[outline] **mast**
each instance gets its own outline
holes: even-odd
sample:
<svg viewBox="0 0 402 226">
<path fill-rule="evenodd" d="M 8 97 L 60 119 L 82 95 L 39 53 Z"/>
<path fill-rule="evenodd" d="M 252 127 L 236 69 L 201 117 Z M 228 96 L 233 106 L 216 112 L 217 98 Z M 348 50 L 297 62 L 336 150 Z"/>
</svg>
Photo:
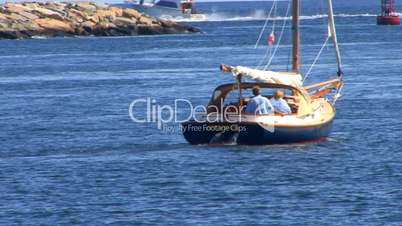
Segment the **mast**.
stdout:
<svg viewBox="0 0 402 226">
<path fill-rule="evenodd" d="M 299 23 L 300 9 L 300 0 L 293 0 L 292 3 L 292 41 L 293 45 L 292 54 L 292 71 L 296 73 L 300 73 L 300 60 L 301 62 L 300 55 L 300 36 L 299 27 L 300 21 Z"/>
<path fill-rule="evenodd" d="M 332 0 L 328 0 L 328 18 L 329 34 L 332 38 L 336 53 L 337 64 L 338 68 L 338 76 L 341 76 L 342 74 L 342 64 L 341 60 L 340 51 L 338 44 L 336 31 L 334 19 L 333 8 L 332 4 Z"/>
</svg>

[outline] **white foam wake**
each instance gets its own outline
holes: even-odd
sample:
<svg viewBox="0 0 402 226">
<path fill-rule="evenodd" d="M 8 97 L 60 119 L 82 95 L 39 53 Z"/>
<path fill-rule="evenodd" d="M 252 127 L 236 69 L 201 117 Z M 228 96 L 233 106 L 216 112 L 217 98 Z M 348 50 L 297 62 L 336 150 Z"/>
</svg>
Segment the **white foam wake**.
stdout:
<svg viewBox="0 0 402 226">
<path fill-rule="evenodd" d="M 167 19 L 171 19 L 180 22 L 207 22 L 230 21 L 244 21 L 265 20 L 266 18 L 266 14 L 265 16 L 263 12 L 257 11 L 255 13 L 249 16 L 233 16 L 221 13 L 218 13 L 206 14 L 204 18 L 165 18 Z M 370 14 L 366 13 L 368 14 L 336 14 L 335 17 L 371 17 L 378 16 L 374 14 Z M 328 14 L 316 14 L 318 15 L 305 16 L 301 16 L 300 19 L 303 20 L 313 20 L 317 19 L 326 18 Z M 269 19 L 272 20 L 289 20 L 292 18 L 290 17 L 273 17 Z"/>
</svg>

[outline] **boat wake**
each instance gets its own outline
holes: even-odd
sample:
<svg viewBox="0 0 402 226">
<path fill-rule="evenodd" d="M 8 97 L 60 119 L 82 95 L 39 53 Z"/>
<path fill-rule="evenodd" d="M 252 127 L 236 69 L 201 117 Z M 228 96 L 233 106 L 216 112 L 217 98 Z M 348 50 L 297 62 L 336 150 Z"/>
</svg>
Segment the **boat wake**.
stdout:
<svg viewBox="0 0 402 226">
<path fill-rule="evenodd" d="M 265 20 L 266 18 L 264 11 L 257 11 L 251 15 L 245 16 L 235 16 L 223 13 L 218 13 L 206 14 L 201 18 L 183 18 L 181 17 L 173 18 L 161 17 L 164 19 L 169 19 L 174 20 L 178 22 L 208 22 L 231 21 L 254 21 Z M 373 17 L 378 16 L 374 14 L 370 14 L 338 14 L 334 17 Z M 302 20 L 313 20 L 318 19 L 327 18 L 327 14 L 316 14 L 318 15 L 302 16 L 299 18 Z M 273 17 L 269 20 L 290 20 L 292 17 L 282 17 Z"/>
</svg>

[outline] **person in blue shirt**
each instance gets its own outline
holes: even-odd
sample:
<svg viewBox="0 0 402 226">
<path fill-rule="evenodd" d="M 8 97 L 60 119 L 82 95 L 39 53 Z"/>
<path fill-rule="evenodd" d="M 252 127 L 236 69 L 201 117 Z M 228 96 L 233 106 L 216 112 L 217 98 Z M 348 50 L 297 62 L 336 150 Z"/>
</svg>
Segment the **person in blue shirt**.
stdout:
<svg viewBox="0 0 402 226">
<path fill-rule="evenodd" d="M 287 102 L 283 99 L 284 95 L 284 92 L 281 90 L 276 90 L 274 97 L 273 97 L 270 101 L 274 109 L 275 113 L 284 114 L 291 114 L 292 112 L 290 107 Z"/>
<path fill-rule="evenodd" d="M 272 114 L 274 113 L 274 109 L 271 103 L 267 98 L 262 96 L 260 87 L 257 86 L 252 89 L 252 91 L 254 96 L 255 97 L 251 98 L 246 107 L 246 113 L 261 114 Z"/>
</svg>

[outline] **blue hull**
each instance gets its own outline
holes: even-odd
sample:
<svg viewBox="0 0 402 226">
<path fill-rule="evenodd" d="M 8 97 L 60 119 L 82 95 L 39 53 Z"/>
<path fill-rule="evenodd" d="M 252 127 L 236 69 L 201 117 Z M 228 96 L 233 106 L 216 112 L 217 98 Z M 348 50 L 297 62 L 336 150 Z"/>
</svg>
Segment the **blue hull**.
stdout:
<svg viewBox="0 0 402 226">
<path fill-rule="evenodd" d="M 275 127 L 274 132 L 270 132 L 257 124 L 223 124 L 199 123 L 191 121 L 183 124 L 183 134 L 185 138 L 189 143 L 194 145 L 203 144 L 214 144 L 214 141 L 218 135 L 221 143 L 229 141 L 236 137 L 235 143 L 241 145 L 260 145 L 281 144 L 285 144 L 316 141 L 321 140 L 329 136 L 332 128 L 332 120 L 324 124 L 308 127 Z M 205 128 L 217 128 L 215 127 L 232 128 L 241 128 L 240 132 L 235 130 L 225 131 L 214 131 L 206 129 Z M 193 128 L 204 128 L 199 130 Z"/>
</svg>

